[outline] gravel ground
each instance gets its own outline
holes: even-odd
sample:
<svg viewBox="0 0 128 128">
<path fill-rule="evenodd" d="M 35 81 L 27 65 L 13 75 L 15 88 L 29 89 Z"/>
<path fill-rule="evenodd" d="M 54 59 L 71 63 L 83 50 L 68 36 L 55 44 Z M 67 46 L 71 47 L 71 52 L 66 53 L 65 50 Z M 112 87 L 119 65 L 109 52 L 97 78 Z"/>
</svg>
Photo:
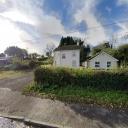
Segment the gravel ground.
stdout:
<svg viewBox="0 0 128 128">
<path fill-rule="evenodd" d="M 17 121 L 13 121 L 13 120 L 1 117 L 0 118 L 0 128 L 33 128 L 35 127 L 25 125 L 25 124 Z"/>
</svg>

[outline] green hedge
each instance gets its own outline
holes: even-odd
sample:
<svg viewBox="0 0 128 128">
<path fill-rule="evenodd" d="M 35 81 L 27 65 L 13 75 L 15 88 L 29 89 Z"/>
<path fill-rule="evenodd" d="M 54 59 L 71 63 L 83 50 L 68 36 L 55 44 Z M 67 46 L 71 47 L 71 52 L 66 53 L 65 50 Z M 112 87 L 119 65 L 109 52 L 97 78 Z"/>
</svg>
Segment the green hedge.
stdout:
<svg viewBox="0 0 128 128">
<path fill-rule="evenodd" d="M 64 68 L 46 67 L 36 68 L 34 75 L 35 73 L 35 82 L 37 82 L 39 84 L 53 86 L 53 85 L 60 86 L 75 86 L 88 87 L 92 87 L 103 90 L 107 90 L 111 89 L 116 90 L 124 90 L 124 91 L 128 90 L 128 70 L 118 70 L 102 71 L 94 70 L 78 69 Z"/>
</svg>

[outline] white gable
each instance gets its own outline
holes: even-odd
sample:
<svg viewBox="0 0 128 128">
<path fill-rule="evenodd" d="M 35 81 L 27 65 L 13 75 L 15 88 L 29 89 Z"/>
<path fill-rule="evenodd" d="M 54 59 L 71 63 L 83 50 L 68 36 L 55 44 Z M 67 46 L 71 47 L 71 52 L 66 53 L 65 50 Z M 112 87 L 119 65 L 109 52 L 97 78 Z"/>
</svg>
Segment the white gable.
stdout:
<svg viewBox="0 0 128 128">
<path fill-rule="evenodd" d="M 118 60 L 105 52 L 102 52 L 96 56 L 88 61 L 87 66 L 88 67 L 95 69 L 104 69 L 113 68 L 117 68 L 117 62 Z"/>
<path fill-rule="evenodd" d="M 117 59 L 105 52 L 102 52 L 90 60 L 97 59 L 103 57 L 106 59 L 115 61 L 119 61 Z"/>
</svg>

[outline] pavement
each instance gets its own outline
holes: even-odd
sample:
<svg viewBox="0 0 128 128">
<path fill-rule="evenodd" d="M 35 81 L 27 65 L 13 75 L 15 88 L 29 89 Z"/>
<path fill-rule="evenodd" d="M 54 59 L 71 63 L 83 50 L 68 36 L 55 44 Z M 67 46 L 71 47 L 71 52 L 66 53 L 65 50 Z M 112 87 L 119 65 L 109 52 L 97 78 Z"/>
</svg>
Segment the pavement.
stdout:
<svg viewBox="0 0 128 128">
<path fill-rule="evenodd" d="M 34 97 L 22 95 L 21 91 L 25 85 L 24 86 L 24 82 L 26 84 L 32 81 L 33 75 L 28 75 L 24 77 L 23 76 L 18 78 L 8 79 L 0 80 L 0 114 L 3 115 L 8 115 L 27 118 L 27 119 L 36 121 L 40 122 L 44 122 L 48 124 L 60 127 L 71 128 L 128 128 L 128 110 L 121 110 L 115 109 L 117 110 L 111 110 L 107 109 L 97 106 L 87 105 L 71 104 L 67 104 L 63 102 L 55 100 L 46 99 L 42 99 Z"/>
</svg>

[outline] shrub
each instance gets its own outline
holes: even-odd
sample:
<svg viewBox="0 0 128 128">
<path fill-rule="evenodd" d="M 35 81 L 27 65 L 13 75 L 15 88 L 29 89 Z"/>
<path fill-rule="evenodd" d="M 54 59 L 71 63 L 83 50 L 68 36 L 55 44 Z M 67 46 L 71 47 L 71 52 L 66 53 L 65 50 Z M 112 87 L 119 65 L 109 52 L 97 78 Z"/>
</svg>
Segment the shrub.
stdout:
<svg viewBox="0 0 128 128">
<path fill-rule="evenodd" d="M 32 69 L 33 69 L 41 65 L 42 63 L 38 61 L 31 60 L 29 63 L 29 67 Z"/>
<path fill-rule="evenodd" d="M 47 84 L 51 86 L 58 85 L 59 87 L 64 86 L 76 86 L 87 87 L 91 87 L 103 90 L 107 90 L 111 89 L 116 90 L 128 90 L 128 70 L 119 70 L 101 71 L 92 70 L 80 69 L 64 68 L 46 67 L 41 67 L 36 69 L 34 75 L 35 73 L 35 82 L 37 82 L 39 84 Z"/>
<path fill-rule="evenodd" d="M 51 57 L 49 58 L 48 58 L 42 61 L 42 65 L 52 65 L 53 63 L 53 58 Z"/>
</svg>

